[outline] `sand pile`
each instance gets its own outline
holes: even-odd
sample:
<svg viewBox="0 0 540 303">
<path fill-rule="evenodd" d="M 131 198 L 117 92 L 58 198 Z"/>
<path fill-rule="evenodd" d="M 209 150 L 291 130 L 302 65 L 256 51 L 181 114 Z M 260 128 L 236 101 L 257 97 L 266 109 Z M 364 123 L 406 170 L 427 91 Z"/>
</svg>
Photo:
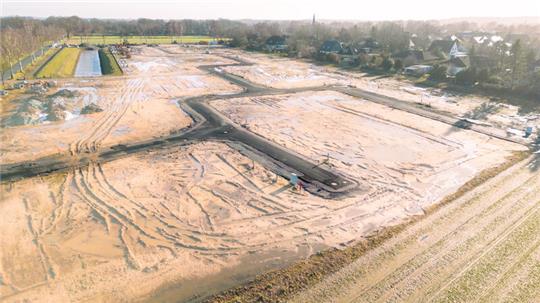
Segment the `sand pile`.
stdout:
<svg viewBox="0 0 540 303">
<path fill-rule="evenodd" d="M 174 100 L 185 97 L 207 94 L 226 94 L 241 91 L 239 87 L 199 69 L 198 66 L 219 63 L 234 63 L 219 56 L 203 54 L 204 50 L 159 46 L 161 47 L 133 47 L 136 51 L 128 61 L 124 76 L 87 79 L 64 79 L 57 84 L 58 92 L 51 91 L 48 97 L 33 98 L 47 103 L 49 99 L 62 98 L 63 102 L 53 101 L 49 117 L 46 106 L 39 106 L 34 117 L 23 111 L 18 118 L 18 125 L 32 124 L 32 127 L 7 127 L 0 135 L 0 140 L 3 146 L 0 155 L 5 163 L 24 161 L 57 153 L 64 153 L 93 150 L 101 146 L 108 146 L 164 136 L 188 126 L 192 119 L 182 111 Z M 62 114 L 62 105 L 67 109 Z M 40 115 L 43 117 L 41 121 L 36 118 Z M 14 105 L 22 101 L 15 100 Z"/>
<path fill-rule="evenodd" d="M 103 110 L 103 109 L 96 104 L 94 103 L 87 105 L 82 108 L 80 113 L 84 115 L 87 114 L 91 114 L 104 111 Z"/>
<path fill-rule="evenodd" d="M 67 115 L 66 112 L 67 109 L 66 104 L 63 98 L 59 97 L 55 97 L 48 100 L 47 105 L 45 109 L 45 111 L 47 114 L 47 120 L 50 121 L 61 121 L 65 120 Z"/>
<path fill-rule="evenodd" d="M 79 95 L 77 92 L 66 89 L 62 89 L 51 95 L 47 96 L 38 96 L 38 94 L 21 101 L 15 113 L 7 119 L 4 126 L 11 127 L 25 125 L 32 125 L 49 122 L 59 121 L 63 121 L 73 113 L 78 112 L 76 100 L 73 100 Z"/>
<path fill-rule="evenodd" d="M 33 124 L 39 123 L 40 119 L 41 119 L 43 106 L 42 101 L 38 99 L 30 98 L 32 99 L 27 99 L 23 101 L 15 113 L 10 117 L 6 121 L 6 126 L 13 126 Z"/>
<path fill-rule="evenodd" d="M 68 98 L 74 98 L 78 96 L 79 96 L 79 92 L 78 92 L 74 90 L 65 89 L 61 89 L 57 91 L 57 92 L 50 96 L 50 98 L 55 98 L 59 97 Z"/>
</svg>

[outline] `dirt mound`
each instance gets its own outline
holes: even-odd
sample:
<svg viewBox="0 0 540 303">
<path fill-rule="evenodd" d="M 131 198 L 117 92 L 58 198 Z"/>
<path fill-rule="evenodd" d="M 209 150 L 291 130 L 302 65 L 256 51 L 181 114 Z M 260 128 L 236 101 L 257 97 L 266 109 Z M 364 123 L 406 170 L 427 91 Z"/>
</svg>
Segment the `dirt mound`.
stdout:
<svg viewBox="0 0 540 303">
<path fill-rule="evenodd" d="M 35 115 L 31 113 L 27 112 L 17 112 L 12 116 L 8 119 L 7 124 L 11 126 L 27 125 L 36 123 L 35 122 L 35 121 L 39 121 L 39 115 Z"/>
<path fill-rule="evenodd" d="M 7 119 L 6 124 L 10 126 L 17 126 L 22 125 L 35 124 L 40 121 L 42 111 L 44 106 L 42 101 L 38 99 L 25 99 L 22 103 L 17 110 L 11 117 Z"/>
<path fill-rule="evenodd" d="M 80 94 L 76 91 L 74 91 L 66 89 L 60 89 L 60 90 L 53 94 L 54 95 L 49 96 L 49 98 L 55 98 L 60 97 L 69 98 L 73 98 L 79 95 Z"/>
<path fill-rule="evenodd" d="M 73 109 L 66 106 L 65 98 L 56 96 L 58 97 L 49 97 L 44 100 L 33 97 L 22 101 L 17 110 L 6 122 L 6 126 L 16 126 L 38 124 L 47 121 L 61 121 L 66 120 L 67 112 Z M 70 93 L 62 92 L 57 95 L 67 95 Z"/>
<path fill-rule="evenodd" d="M 104 111 L 103 110 L 103 109 L 96 104 L 95 103 L 91 103 L 91 104 L 84 106 L 81 111 L 81 114 L 85 115 L 86 114 L 91 114 Z"/>
<path fill-rule="evenodd" d="M 54 99 L 50 99 L 47 104 L 45 110 L 47 114 L 47 120 L 50 121 L 61 121 L 65 120 L 66 116 L 66 106 L 64 101 L 63 98 L 56 98 Z"/>
</svg>

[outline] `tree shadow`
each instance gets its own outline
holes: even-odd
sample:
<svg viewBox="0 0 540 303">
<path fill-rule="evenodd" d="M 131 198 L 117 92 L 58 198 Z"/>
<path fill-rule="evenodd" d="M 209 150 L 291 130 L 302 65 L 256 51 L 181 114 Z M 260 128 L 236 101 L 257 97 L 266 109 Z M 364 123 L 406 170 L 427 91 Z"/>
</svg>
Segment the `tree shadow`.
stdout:
<svg viewBox="0 0 540 303">
<path fill-rule="evenodd" d="M 437 88 L 446 93 L 451 95 L 466 96 L 480 96 L 489 99 L 494 102 L 516 106 L 518 107 L 518 114 L 523 115 L 534 112 L 540 111 L 540 105 L 535 97 L 530 97 L 518 95 L 514 92 L 491 91 L 474 87 L 457 85 L 449 83 L 432 81 L 428 79 L 424 81 L 416 82 L 414 86 L 425 88 L 430 87 Z"/>
<path fill-rule="evenodd" d="M 529 169 L 534 172 L 538 172 L 540 169 L 540 132 L 532 145 L 535 146 L 536 151 L 535 152 L 533 155 L 533 157 L 529 163 L 528 166 Z"/>
<path fill-rule="evenodd" d="M 475 120 L 484 120 L 486 119 L 488 115 L 495 113 L 499 110 L 499 105 L 494 103 L 482 103 L 481 105 L 468 112 L 463 115 L 464 118 L 474 119 Z"/>
<path fill-rule="evenodd" d="M 481 105 L 468 112 L 463 115 L 463 119 L 459 120 L 452 124 L 452 127 L 445 133 L 448 135 L 460 129 L 471 129 L 472 123 L 464 119 L 485 120 L 489 115 L 497 112 L 499 108 L 499 104 L 489 103 L 482 103 Z"/>
<path fill-rule="evenodd" d="M 535 153 L 533 157 L 529 163 L 527 167 L 533 172 L 538 172 L 540 169 L 540 153 Z"/>
</svg>

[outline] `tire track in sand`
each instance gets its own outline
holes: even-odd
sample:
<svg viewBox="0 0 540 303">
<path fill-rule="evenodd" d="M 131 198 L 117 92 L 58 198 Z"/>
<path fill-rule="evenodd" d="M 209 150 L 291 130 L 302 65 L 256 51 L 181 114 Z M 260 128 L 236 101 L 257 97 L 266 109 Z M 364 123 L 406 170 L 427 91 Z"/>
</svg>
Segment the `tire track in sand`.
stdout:
<svg viewBox="0 0 540 303">
<path fill-rule="evenodd" d="M 111 132 L 114 127 L 124 115 L 132 103 L 139 101 L 138 96 L 142 91 L 144 87 L 145 79 L 128 79 L 125 86 L 122 90 L 120 97 L 115 100 L 109 109 L 105 110 L 105 114 L 100 117 L 89 134 L 85 135 L 76 142 L 70 145 L 70 151 L 72 155 L 84 152 L 95 152 L 99 148 L 100 144 Z"/>
</svg>

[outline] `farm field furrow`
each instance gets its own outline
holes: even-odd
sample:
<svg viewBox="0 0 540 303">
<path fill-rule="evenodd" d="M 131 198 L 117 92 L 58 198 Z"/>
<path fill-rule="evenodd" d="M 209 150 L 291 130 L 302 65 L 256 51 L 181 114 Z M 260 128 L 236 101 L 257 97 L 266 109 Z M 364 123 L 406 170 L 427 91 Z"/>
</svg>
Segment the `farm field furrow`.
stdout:
<svg viewBox="0 0 540 303">
<path fill-rule="evenodd" d="M 315 287 L 297 296 L 292 302 L 384 302 L 393 301 L 430 302 L 482 301 L 487 302 L 533 300 L 539 289 L 531 284 L 537 279 L 539 244 L 540 200 L 538 194 L 540 183 L 540 174 L 529 167 L 530 158 L 513 168 L 496 177 L 453 203 L 443 207 L 431 215 L 414 224 L 383 245 L 369 252 L 347 267 L 326 279 Z"/>
</svg>

